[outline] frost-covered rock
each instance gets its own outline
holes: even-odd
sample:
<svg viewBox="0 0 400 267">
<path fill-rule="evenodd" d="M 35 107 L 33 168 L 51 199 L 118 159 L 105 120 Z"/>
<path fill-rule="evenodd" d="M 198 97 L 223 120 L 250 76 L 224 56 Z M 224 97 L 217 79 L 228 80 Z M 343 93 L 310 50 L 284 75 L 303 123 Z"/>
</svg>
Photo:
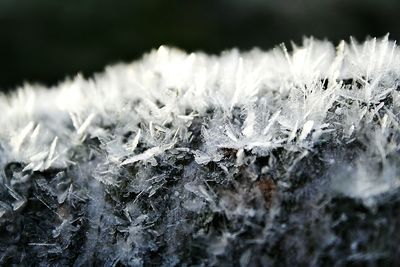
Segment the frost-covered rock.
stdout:
<svg viewBox="0 0 400 267">
<path fill-rule="evenodd" d="M 88 80 L 79 76 L 52 88 L 27 85 L 10 95 L 0 96 L 0 261 L 1 265 L 150 266 L 344 266 L 357 264 L 366 266 L 399 265 L 400 181 L 399 177 L 400 111 L 400 49 L 386 37 L 363 42 L 342 42 L 336 48 L 329 42 L 310 39 L 288 51 L 284 46 L 265 52 L 255 49 L 244 54 L 234 49 L 213 57 L 202 53 L 187 54 L 179 50 L 162 47 L 131 64 L 113 66 Z"/>
</svg>

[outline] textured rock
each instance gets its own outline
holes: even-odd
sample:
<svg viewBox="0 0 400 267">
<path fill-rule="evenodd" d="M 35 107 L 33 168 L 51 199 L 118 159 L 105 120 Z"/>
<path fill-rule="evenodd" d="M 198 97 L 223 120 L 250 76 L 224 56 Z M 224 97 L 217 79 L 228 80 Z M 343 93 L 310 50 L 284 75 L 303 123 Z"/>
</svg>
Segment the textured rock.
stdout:
<svg viewBox="0 0 400 267">
<path fill-rule="evenodd" d="M 28 85 L 13 94 L 0 96 L 0 262 L 5 265 L 192 266 L 286 266 L 290 265 L 319 266 L 378 266 L 399 264 L 399 171 L 400 49 L 392 42 L 385 38 L 339 44 L 336 48 L 329 42 L 309 39 L 289 52 L 284 46 L 267 52 L 256 50 L 244 53 L 235 50 L 212 56 L 199 53 L 189 55 L 179 50 L 162 47 L 131 64 L 113 66 L 89 80 L 77 77 L 50 89 Z"/>
</svg>

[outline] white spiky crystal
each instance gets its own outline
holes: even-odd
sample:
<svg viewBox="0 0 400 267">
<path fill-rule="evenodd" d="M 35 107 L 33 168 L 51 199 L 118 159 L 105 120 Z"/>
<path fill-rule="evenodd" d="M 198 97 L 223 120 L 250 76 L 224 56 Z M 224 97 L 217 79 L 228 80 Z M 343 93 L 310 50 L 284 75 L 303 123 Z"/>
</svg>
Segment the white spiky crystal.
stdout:
<svg viewBox="0 0 400 267">
<path fill-rule="evenodd" d="M 396 194 L 400 184 L 398 165 L 400 122 L 400 50 L 394 42 L 385 37 L 362 42 L 342 42 L 336 47 L 330 42 L 305 39 L 301 46 L 293 45 L 291 52 L 282 46 L 266 52 L 256 49 L 246 52 L 231 50 L 216 56 L 199 53 L 188 54 L 179 50 L 162 46 L 130 64 L 115 65 L 89 79 L 78 76 L 51 88 L 27 84 L 13 93 L 0 96 L 0 227 L 6 227 L 0 240 L 0 262 L 26 262 L 28 256 L 34 256 L 42 264 L 48 263 L 84 265 L 91 264 L 138 266 L 155 264 L 164 266 L 189 265 L 272 265 L 280 260 L 274 249 L 298 251 L 287 256 L 283 264 L 302 262 L 316 267 L 324 263 L 321 259 L 341 257 L 339 264 L 389 259 L 394 256 L 380 248 L 361 250 L 355 244 L 363 243 L 358 234 L 351 236 L 348 250 L 325 251 L 329 246 L 345 240 L 330 227 L 337 222 L 324 207 L 330 205 L 340 210 L 334 199 L 347 199 L 366 207 L 372 214 L 382 202 L 382 196 Z M 320 245 L 311 252 L 300 243 L 310 242 L 299 229 L 287 241 L 277 242 L 284 235 L 287 227 L 295 229 L 303 223 L 320 227 L 313 241 Z M 51 221 L 41 236 L 33 226 L 24 228 L 10 225 L 33 224 L 33 217 Z M 300 210 L 285 215 L 287 198 L 301 206 Z M 34 214 L 29 211 L 43 204 L 41 211 Z"/>
</svg>

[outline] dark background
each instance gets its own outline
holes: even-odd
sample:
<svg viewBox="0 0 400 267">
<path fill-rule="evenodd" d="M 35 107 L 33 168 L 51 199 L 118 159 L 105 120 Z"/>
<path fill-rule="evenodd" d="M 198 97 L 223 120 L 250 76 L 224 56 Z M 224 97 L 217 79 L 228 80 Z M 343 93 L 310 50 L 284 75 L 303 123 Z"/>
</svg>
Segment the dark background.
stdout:
<svg viewBox="0 0 400 267">
<path fill-rule="evenodd" d="M 102 70 L 106 65 L 122 61 L 127 62 L 136 59 L 149 50 L 163 44 L 172 45 L 190 51 L 202 50 L 211 53 L 218 53 L 222 50 L 234 47 L 246 50 L 255 46 L 268 49 L 282 42 L 294 41 L 299 43 L 303 36 L 313 35 L 319 38 L 327 38 L 337 43 L 342 39 L 348 40 L 350 35 L 362 40 L 369 36 L 382 36 L 389 32 L 392 39 L 398 40 L 400 36 L 400 0 L 211 0 L 162 0 L 125 1 L 121 0 L 0 0 L 0 90 L 9 90 L 28 82 L 53 85 L 69 76 L 73 76 L 79 72 L 87 76 Z"/>
</svg>

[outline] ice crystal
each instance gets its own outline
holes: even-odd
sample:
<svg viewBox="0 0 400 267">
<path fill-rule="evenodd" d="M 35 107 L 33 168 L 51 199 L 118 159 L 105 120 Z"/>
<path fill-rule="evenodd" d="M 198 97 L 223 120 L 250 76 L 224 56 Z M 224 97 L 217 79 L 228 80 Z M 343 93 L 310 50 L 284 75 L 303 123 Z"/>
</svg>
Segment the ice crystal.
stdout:
<svg viewBox="0 0 400 267">
<path fill-rule="evenodd" d="M 0 264 L 35 265 L 176 266 L 254 266 L 305 265 L 309 266 L 358 264 L 372 266 L 399 264 L 398 251 L 400 223 L 397 212 L 400 206 L 399 153 L 400 135 L 400 50 L 394 42 L 385 38 L 342 42 L 335 48 L 330 42 L 307 39 L 288 50 L 284 45 L 266 52 L 255 49 L 248 52 L 226 51 L 218 56 L 186 52 L 162 46 L 132 63 L 113 66 L 89 79 L 78 76 L 51 88 L 26 84 L 14 93 L 0 97 Z"/>
</svg>

